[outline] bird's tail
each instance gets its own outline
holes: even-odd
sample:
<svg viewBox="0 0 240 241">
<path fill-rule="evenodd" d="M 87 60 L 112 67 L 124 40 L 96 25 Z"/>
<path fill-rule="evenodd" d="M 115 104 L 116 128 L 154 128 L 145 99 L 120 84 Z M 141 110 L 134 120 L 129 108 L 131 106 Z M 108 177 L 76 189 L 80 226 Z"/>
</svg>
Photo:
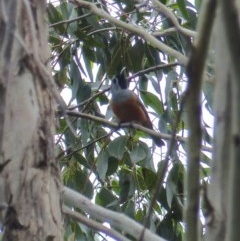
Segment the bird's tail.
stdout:
<svg viewBox="0 0 240 241">
<path fill-rule="evenodd" d="M 165 145 L 165 144 L 160 137 L 152 136 L 152 138 L 155 144 L 160 147 Z"/>
</svg>

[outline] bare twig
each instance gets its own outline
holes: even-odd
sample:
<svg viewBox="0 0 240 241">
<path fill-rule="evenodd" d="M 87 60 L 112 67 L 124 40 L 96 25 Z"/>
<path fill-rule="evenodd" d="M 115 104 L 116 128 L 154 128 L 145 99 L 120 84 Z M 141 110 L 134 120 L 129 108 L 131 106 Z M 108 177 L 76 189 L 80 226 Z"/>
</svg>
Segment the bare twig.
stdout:
<svg viewBox="0 0 240 241">
<path fill-rule="evenodd" d="M 152 0 L 150 1 L 154 4 L 153 5 L 157 11 L 164 14 L 172 23 L 179 32 L 189 37 L 193 37 L 192 38 L 196 37 L 196 32 L 185 28 L 180 25 L 176 17 L 173 12 L 162 3 L 160 1 L 156 0 Z"/>
</svg>

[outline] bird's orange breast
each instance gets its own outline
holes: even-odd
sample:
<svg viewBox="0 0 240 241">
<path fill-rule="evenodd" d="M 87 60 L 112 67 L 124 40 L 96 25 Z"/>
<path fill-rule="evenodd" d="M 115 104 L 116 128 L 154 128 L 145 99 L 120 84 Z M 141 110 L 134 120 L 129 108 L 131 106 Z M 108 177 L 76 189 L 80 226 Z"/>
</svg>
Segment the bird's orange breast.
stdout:
<svg viewBox="0 0 240 241">
<path fill-rule="evenodd" d="M 129 122 L 135 122 L 139 123 L 148 128 L 152 128 L 152 125 L 147 114 L 146 110 L 145 110 L 143 105 L 139 102 L 138 97 L 135 95 L 133 95 L 132 98 L 129 99 L 125 101 L 117 102 L 112 102 L 111 104 L 111 108 L 114 114 L 115 114 L 119 121 L 120 122 L 124 123 Z"/>
</svg>

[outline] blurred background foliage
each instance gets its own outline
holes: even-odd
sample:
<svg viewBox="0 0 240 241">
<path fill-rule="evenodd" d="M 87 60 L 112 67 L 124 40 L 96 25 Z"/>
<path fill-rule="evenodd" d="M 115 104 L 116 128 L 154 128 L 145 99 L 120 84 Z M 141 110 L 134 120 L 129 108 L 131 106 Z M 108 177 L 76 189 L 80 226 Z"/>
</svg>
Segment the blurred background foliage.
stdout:
<svg viewBox="0 0 240 241">
<path fill-rule="evenodd" d="M 108 106 L 111 95 L 107 90 L 110 84 L 110 79 L 126 66 L 126 76 L 130 82 L 130 86 L 139 96 L 148 110 L 153 121 L 155 130 L 169 135 L 170 139 L 175 127 L 177 135 L 186 137 L 188 129 L 183 112 L 177 122 L 187 82 L 185 65 L 180 63 L 176 57 L 156 48 L 141 37 L 123 28 L 119 27 L 81 6 L 65 1 L 49 1 L 47 7 L 49 30 L 49 45 L 51 49 L 51 65 L 53 75 L 59 90 L 65 98 L 70 109 L 116 122 Z M 161 150 L 153 144 L 149 136 L 139 131 L 126 129 L 122 129 L 109 136 L 111 129 L 102 123 L 86 118 L 77 118 L 69 114 L 69 118 L 76 133 L 69 130 L 66 119 L 59 115 L 57 122 L 56 145 L 57 155 L 61 168 L 64 185 L 68 186 L 83 194 L 97 204 L 112 210 L 124 213 L 139 222 L 143 223 L 154 191 L 157 178 L 157 171 L 164 163 L 169 145 L 169 139 L 164 139 L 166 145 Z M 182 215 L 183 211 L 184 192 L 183 188 L 186 160 L 186 143 L 178 141 L 169 155 L 170 160 L 168 168 L 160 194 L 157 198 L 150 222 L 150 230 L 168 240 L 179 241 L 183 239 L 184 228 Z M 192 36 L 180 33 L 169 17 L 155 9 L 150 1 L 143 2 L 120 0 L 91 0 L 98 7 L 115 18 L 142 29 L 153 36 L 162 43 L 188 57 L 191 50 Z M 195 32 L 201 1 L 173 0 L 158 0 L 173 14 L 179 25 Z M 202 123 L 203 133 L 203 144 L 212 147 L 212 96 L 213 72 L 210 64 L 206 70 L 202 94 L 204 114 Z M 105 240 L 104 235 L 72 220 L 66 220 L 65 224 L 66 230 L 65 240 Z M 209 162 L 211 158 L 208 152 L 202 152 L 202 163 L 201 178 L 207 180 L 209 173 Z"/>
</svg>

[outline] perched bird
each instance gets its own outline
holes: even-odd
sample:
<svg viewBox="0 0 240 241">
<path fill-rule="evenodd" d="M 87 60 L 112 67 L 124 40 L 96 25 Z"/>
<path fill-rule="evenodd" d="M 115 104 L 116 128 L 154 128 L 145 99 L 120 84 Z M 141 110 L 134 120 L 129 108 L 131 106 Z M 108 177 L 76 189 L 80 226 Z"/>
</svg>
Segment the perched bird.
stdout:
<svg viewBox="0 0 240 241">
<path fill-rule="evenodd" d="M 152 129 L 153 129 L 153 126 L 150 119 L 148 114 L 144 106 L 136 94 L 132 91 L 128 89 L 128 84 L 123 72 L 122 70 L 121 73 L 113 78 L 112 80 L 111 87 L 112 98 L 110 104 L 110 106 L 113 112 L 118 119 L 120 123 L 135 122 L 140 124 L 147 128 Z M 154 141 L 157 146 L 163 146 L 164 142 L 158 137 L 152 136 L 153 141 Z"/>
</svg>

